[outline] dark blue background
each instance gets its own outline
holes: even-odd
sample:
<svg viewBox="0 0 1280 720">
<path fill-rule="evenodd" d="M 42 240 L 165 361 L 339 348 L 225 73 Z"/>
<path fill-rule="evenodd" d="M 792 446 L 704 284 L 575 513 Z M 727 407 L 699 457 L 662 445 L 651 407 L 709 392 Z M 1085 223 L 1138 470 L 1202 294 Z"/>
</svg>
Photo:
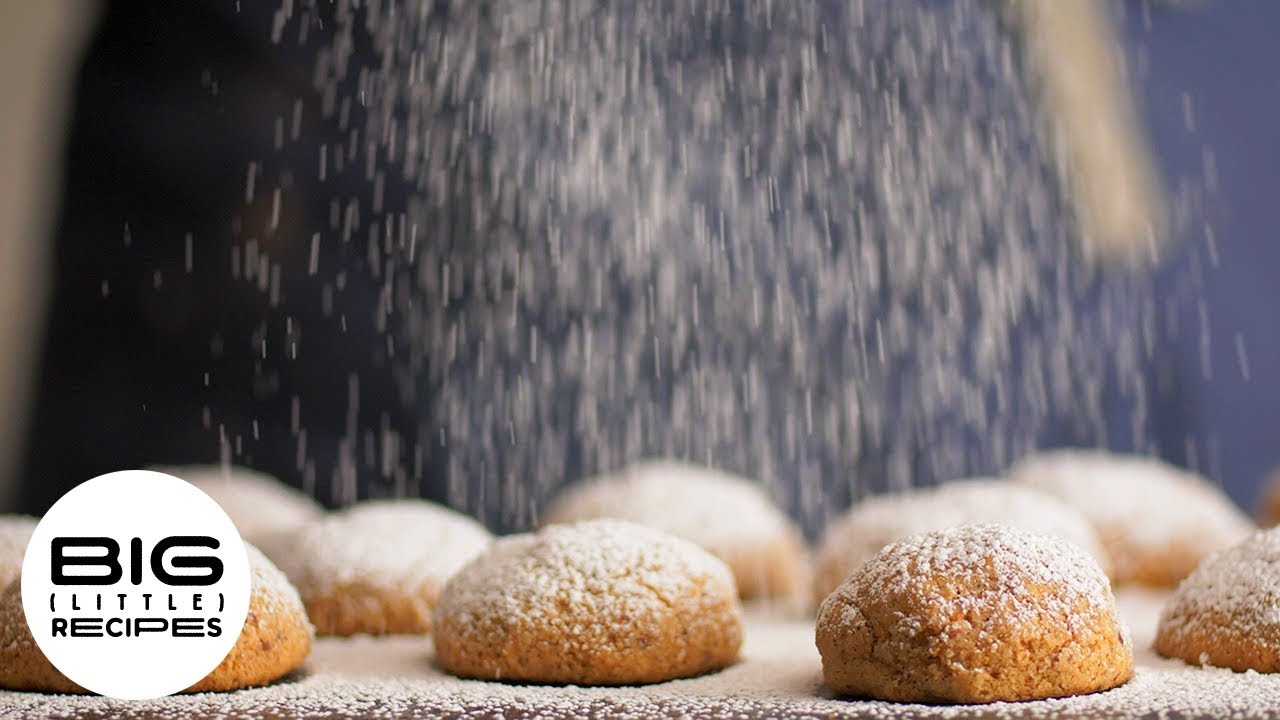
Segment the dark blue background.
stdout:
<svg viewBox="0 0 1280 720">
<path fill-rule="evenodd" d="M 1171 376 L 1163 378 L 1169 399 L 1152 420 L 1163 452 L 1175 461 L 1194 466 L 1223 483 L 1236 502 L 1251 507 L 1261 480 L 1280 460 L 1280 374 L 1280 306 L 1275 298 L 1280 272 L 1280 246 L 1275 242 L 1277 213 L 1280 203 L 1280 45 L 1274 36 L 1280 27 L 1280 4 L 1270 0 L 1233 0 L 1229 2 L 1162 4 L 1127 3 L 1124 31 L 1133 59 L 1133 74 L 1153 148 L 1172 193 L 1187 179 L 1200 187 L 1198 207 L 1156 284 L 1159 302 L 1171 311 L 1163 323 L 1161 353 Z M 1184 94 L 1194 111 L 1194 129 L 1189 131 L 1184 114 Z M 1206 150 L 1217 170 L 1206 177 Z M 1207 340 L 1208 368 L 1204 368 L 1202 342 Z M 1211 250 L 1204 226 L 1212 232 L 1216 253 Z M 1247 374 L 1240 360 L 1240 344 L 1247 359 Z"/>
</svg>

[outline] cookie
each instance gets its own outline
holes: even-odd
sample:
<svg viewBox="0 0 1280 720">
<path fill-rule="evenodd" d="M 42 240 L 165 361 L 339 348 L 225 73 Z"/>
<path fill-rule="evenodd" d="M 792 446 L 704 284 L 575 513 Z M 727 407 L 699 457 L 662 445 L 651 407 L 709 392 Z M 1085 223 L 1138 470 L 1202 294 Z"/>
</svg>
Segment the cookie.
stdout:
<svg viewBox="0 0 1280 720">
<path fill-rule="evenodd" d="M 6 587 L 20 576 L 27 546 L 38 522 L 35 518 L 23 515 L 0 515 L 0 589 Z"/>
<path fill-rule="evenodd" d="M 1160 654 L 1195 664 L 1229 668 L 1237 671 L 1280 672 L 1280 615 L 1275 611 L 1280 605 L 1280 528 L 1257 533 L 1239 544 L 1210 556 L 1182 582 L 1161 612 L 1153 648 Z"/>
<path fill-rule="evenodd" d="M 590 479 L 566 491 L 552 502 L 544 517 L 544 525 L 600 518 L 621 519 L 652 527 L 692 541 L 727 563 L 734 573 L 743 600 L 767 599 L 798 608 L 811 607 L 808 596 L 809 572 L 805 543 L 795 524 L 771 501 L 761 485 L 723 472 L 671 461 L 650 461 L 630 466 L 610 475 Z"/>
<path fill-rule="evenodd" d="M 872 497 L 855 504 L 848 512 L 829 526 L 824 534 L 816 557 L 813 596 L 821 601 L 855 570 L 892 542 L 915 534 L 967 524 L 998 523 L 1056 535 L 1072 542 L 1089 552 L 1106 569 L 1109 565 L 1108 556 L 1093 528 L 1081 513 L 1049 494 L 1029 487 L 993 479 L 969 479 L 950 482 L 933 489 L 920 489 L 897 494 Z"/>
<path fill-rule="evenodd" d="M 324 514 L 324 509 L 312 498 L 269 475 L 238 466 L 210 465 L 158 467 L 152 469 L 184 480 L 203 491 L 222 507 L 244 540 L 257 546 L 272 559 L 278 561 L 278 547 L 289 533 L 309 523 L 318 521 Z"/>
<path fill-rule="evenodd" d="M 652 683 L 702 674 L 730 665 L 737 657 L 743 636 L 741 607 L 732 572 L 724 563 L 695 544 L 652 528 L 616 520 L 594 520 L 568 525 L 551 525 L 534 534 L 506 537 L 458 573 L 445 588 L 437 608 L 437 626 L 434 637 L 437 660 L 446 671 L 463 678 L 586 685 L 624 685 Z"/>
<path fill-rule="evenodd" d="M 1280 523 L 1280 468 L 1275 468 L 1266 478 L 1259 489 L 1255 510 L 1255 518 L 1259 526 L 1266 528 L 1273 527 Z"/>
<path fill-rule="evenodd" d="M 1081 511 L 1092 522 L 1113 562 L 1112 577 L 1117 584 L 1132 583 L 1158 587 L 1173 587 L 1210 554 L 1241 541 L 1256 529 L 1246 515 L 1216 486 L 1203 477 L 1152 458 L 1086 450 L 1060 450 L 1034 455 L 1018 463 L 1008 472 L 1011 480 L 1049 491 Z"/>
<path fill-rule="evenodd" d="M 826 683 L 837 694 L 904 702 L 945 703 L 981 703 L 1062 697 L 1110 689 L 1126 682 L 1133 673 L 1133 649 L 1119 622 L 1109 581 L 1096 561 L 1076 545 L 1056 537 L 1000 525 L 968 525 L 916 535 L 887 546 L 822 602 L 815 635 Z"/>
<path fill-rule="evenodd" d="M 184 692 L 226 691 L 269 684 L 299 668 L 310 651 L 313 632 L 296 591 L 281 572 L 256 548 L 246 543 L 251 575 L 251 596 L 246 622 L 236 642 L 224 660 L 207 676 Z M 51 664 L 36 644 L 27 625 L 22 607 L 21 584 L 19 580 L 10 584 L 0 595 L 0 686 L 6 689 L 63 693 L 87 693 L 85 689 L 67 678 Z"/>
<path fill-rule="evenodd" d="M 421 500 L 386 500 L 361 503 L 305 527 L 293 534 L 282 567 L 298 588 L 311 619 L 320 635 L 338 636 L 428 633 L 431 629 L 433 608 L 446 581 L 460 568 L 490 545 L 493 536 L 476 520 L 439 505 Z"/>
</svg>

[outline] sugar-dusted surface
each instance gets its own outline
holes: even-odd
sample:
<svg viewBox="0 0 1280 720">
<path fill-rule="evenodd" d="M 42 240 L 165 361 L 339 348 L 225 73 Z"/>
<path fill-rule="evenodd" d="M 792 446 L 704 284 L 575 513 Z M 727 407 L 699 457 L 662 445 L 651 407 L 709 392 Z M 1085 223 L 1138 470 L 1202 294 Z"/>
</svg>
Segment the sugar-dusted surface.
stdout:
<svg viewBox="0 0 1280 720">
<path fill-rule="evenodd" d="M 307 656 L 313 633 L 298 594 L 283 574 L 255 546 L 245 543 L 251 579 L 251 595 L 245 627 L 231 651 L 219 666 L 193 687 L 222 688 L 261 684 L 280 677 L 298 667 Z M 83 690 L 51 665 L 39 648 L 27 625 L 22 605 L 20 582 L 14 581 L 0 593 L 0 687 L 35 687 Z M 0 700 L 0 718 L 7 717 L 8 704 Z M 36 698 L 47 698 L 52 696 L 32 695 Z M 51 710 L 50 715 L 62 714 Z"/>
<path fill-rule="evenodd" d="M 651 460 L 630 465 L 611 473 L 586 480 L 557 497 L 542 520 L 546 524 L 598 518 L 624 519 L 692 541 L 728 564 L 736 577 L 742 598 L 774 597 L 782 607 L 803 610 L 809 606 L 809 562 L 800 531 L 772 500 L 763 484 L 704 466 L 668 460 Z"/>
<path fill-rule="evenodd" d="M 829 527 L 823 538 L 816 560 L 815 597 L 821 600 L 862 564 L 870 560 L 887 544 L 912 535 L 967 524 L 996 522 L 1060 537 L 1080 546 L 1108 569 L 1110 559 L 1089 522 L 1079 511 L 1046 492 L 1002 480 L 988 479 L 968 479 L 946 483 L 934 489 L 922 489 L 864 499 Z"/>
<path fill-rule="evenodd" d="M 1116 595 L 1119 609 L 1131 627 L 1138 652 L 1136 677 L 1123 687 L 1100 694 L 1058 700 L 957 707 L 909 705 L 830 698 L 820 684 L 820 668 L 810 623 L 749 620 L 742 661 L 725 671 L 702 677 L 640 688 L 588 688 L 523 686 L 453 679 L 434 668 L 429 639 L 416 637 L 319 639 L 302 677 L 270 687 L 227 694 L 195 695 L 141 703 L 121 703 L 102 699 L 0 692 L 0 718 L 57 717 L 79 720 L 113 717 L 156 718 L 335 718 L 339 717 L 398 718 L 426 717 L 467 718 L 675 717 L 886 718 L 961 718 L 1160 717 L 1270 717 L 1280 705 L 1280 676 L 1191 667 L 1179 662 L 1159 659 L 1147 652 L 1164 594 L 1123 589 Z"/>
<path fill-rule="evenodd" d="M 1280 670 L 1280 528 L 1256 533 L 1246 541 L 1210 556 L 1180 585 L 1160 616 L 1156 645 L 1162 653 L 1188 661 L 1240 670 L 1252 669 L 1267 672 Z"/>
<path fill-rule="evenodd" d="M 763 487 L 744 479 L 711 469 L 680 462 L 657 460 L 634 464 L 611 474 L 588 480 L 559 497 L 548 510 L 545 522 L 560 522 L 605 517 L 617 518 L 656 528 L 691 541 L 720 557 L 740 552 L 744 545 L 759 544 L 794 532 L 790 521 L 769 498 Z"/>
<path fill-rule="evenodd" d="M 1006 606 L 1010 609 L 1027 610 L 1037 604 L 1054 605 L 1068 622 L 1079 620 L 1071 613 L 1080 607 L 1107 608 L 1113 599 L 1105 576 L 1097 565 L 1078 547 L 1057 537 L 993 524 L 949 528 L 913 536 L 889 545 L 856 575 L 875 580 L 872 589 L 875 597 L 888 597 L 924 587 L 933 588 L 939 578 L 966 578 L 977 575 L 992 581 L 964 588 L 967 592 L 937 596 L 936 601 L 951 614 L 967 612 L 972 605 Z M 1027 586 L 1056 588 L 1057 592 L 1043 597 L 1033 594 Z M 1035 621 L 1030 612 L 1025 616 L 1014 616 L 1014 620 Z M 1006 602 L 1011 598 L 1019 602 L 1015 606 Z M 1025 584 L 1014 583 L 1014 579 L 1023 580 Z"/>
<path fill-rule="evenodd" d="M 1059 450 L 1030 456 L 1011 468 L 1007 476 L 1016 482 L 1025 482 L 1051 492 L 1082 511 L 1099 531 L 1115 565 L 1112 576 L 1116 582 L 1136 581 L 1159 585 L 1174 585 L 1208 555 L 1244 539 L 1256 528 L 1219 488 L 1205 478 L 1153 458 L 1115 454 L 1092 450 Z"/>
<path fill-rule="evenodd" d="M 442 594 L 436 610 L 435 645 L 442 666 L 462 676 L 481 678 L 518 678 L 528 680 L 616 685 L 685 677 L 724 667 L 735 659 L 742 641 L 742 612 L 730 568 L 696 544 L 648 527 L 613 519 L 599 519 L 564 525 L 551 525 L 536 534 L 506 537 L 452 578 Z"/>
<path fill-rule="evenodd" d="M 245 547 L 248 556 L 251 576 L 251 609 L 258 614 L 294 615 L 305 612 L 300 596 L 283 572 L 279 569 L 257 548 L 246 542 Z"/>
<path fill-rule="evenodd" d="M 353 583 L 382 588 L 394 588 L 410 593 L 427 584 L 442 586 L 449 577 L 488 546 L 492 538 L 486 529 L 472 518 L 427 501 L 411 500 L 387 500 L 361 503 L 300 530 L 291 539 L 293 553 L 277 561 L 304 596 L 328 592 L 337 587 Z"/>
<path fill-rule="evenodd" d="M 975 703 L 1064 697 L 1114 688 L 1130 680 L 1134 664 L 1131 644 L 1117 614 L 1109 580 L 1096 561 L 1078 546 L 1052 535 L 993 524 L 954 527 L 913 536 L 887 546 L 825 599 L 818 613 L 816 639 L 828 687 L 840 693 L 901 701 Z"/>
<path fill-rule="evenodd" d="M 635 602 L 637 612 L 667 607 L 692 577 L 713 579 L 726 588 L 733 587 L 728 568 L 693 544 L 638 525 L 616 520 L 603 519 L 547 528 L 536 534 L 512 536 L 498 541 L 493 550 L 475 561 L 450 582 L 441 601 L 442 614 L 447 603 L 461 614 L 490 607 L 515 616 L 511 619 L 552 622 L 557 618 L 536 616 L 543 610 L 554 611 L 558 600 L 587 605 L 604 599 L 622 603 Z"/>
<path fill-rule="evenodd" d="M 314 499 L 270 476 L 244 467 L 212 464 L 214 465 L 160 466 L 151 469 L 182 479 L 195 486 L 211 497 L 227 514 L 243 538 L 256 543 L 275 534 L 292 530 L 321 517 L 325 511 Z"/>
</svg>

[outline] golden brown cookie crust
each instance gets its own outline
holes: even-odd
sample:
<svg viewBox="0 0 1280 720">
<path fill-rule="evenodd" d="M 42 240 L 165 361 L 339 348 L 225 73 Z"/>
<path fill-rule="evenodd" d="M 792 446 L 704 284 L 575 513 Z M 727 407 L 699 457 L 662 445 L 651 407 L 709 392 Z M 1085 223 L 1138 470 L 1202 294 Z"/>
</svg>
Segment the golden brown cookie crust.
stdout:
<svg viewBox="0 0 1280 720">
<path fill-rule="evenodd" d="M 797 613 L 811 613 L 813 608 L 809 590 L 811 583 L 811 570 L 807 550 L 798 533 L 787 533 L 741 549 L 727 550 L 712 553 L 728 564 L 735 577 L 740 598 L 745 601 L 755 601 Z"/>
<path fill-rule="evenodd" d="M 308 595 L 305 601 L 307 612 L 319 635 L 344 637 L 359 634 L 382 635 L 407 634 L 426 634 L 432 630 L 432 613 L 441 589 L 438 583 L 428 583 L 409 593 L 359 582 L 339 584 L 322 592 L 314 592 Z"/>
<path fill-rule="evenodd" d="M 300 610 L 287 612 L 255 607 L 253 601 L 240 636 L 227 657 L 205 678 L 184 692 L 218 692 L 265 685 L 281 678 L 299 668 L 310 652 L 313 634 L 305 616 Z"/>
<path fill-rule="evenodd" d="M 300 530 L 282 544 L 289 546 L 282 566 L 296 585 L 319 636 L 422 634 L 431 632 L 433 608 L 446 580 L 493 541 L 487 529 L 473 518 L 423 499 L 363 501 Z"/>
<path fill-rule="evenodd" d="M 1240 672 L 1250 670 L 1269 673 L 1280 672 L 1280 633 L 1273 628 L 1258 635 L 1241 632 L 1238 618 L 1229 613 L 1207 612 L 1199 615 L 1197 622 L 1173 631 L 1162 624 L 1154 642 L 1154 649 L 1162 655 L 1183 660 L 1191 664 L 1228 668 Z"/>
<path fill-rule="evenodd" d="M 728 564 L 734 573 L 742 600 L 760 601 L 795 612 L 806 613 L 812 611 L 810 563 L 804 540 L 792 521 L 772 501 L 762 486 L 749 480 L 714 469 L 672 460 L 650 460 L 639 462 L 603 476 L 588 479 L 559 495 L 547 509 L 543 524 L 560 524 L 600 518 L 615 518 L 662 530 L 695 543 Z"/>
<path fill-rule="evenodd" d="M 889 546 L 826 599 L 819 612 L 816 637 L 827 685 L 840 694 L 905 702 L 970 703 L 1029 700 L 1097 692 L 1121 685 L 1133 675 L 1132 649 L 1119 624 L 1107 579 L 1095 561 L 1078 548 L 1059 539 L 998 526 L 968 526 L 919 535 Z M 1062 579 L 1033 566 L 1038 555 L 1043 562 L 1078 565 L 1063 571 Z"/>
<path fill-rule="evenodd" d="M 602 685 L 646 684 L 702 674 L 728 666 L 737 658 L 743 634 L 741 608 L 731 571 L 720 561 L 693 544 L 656 531 L 620 521 L 604 520 L 547 528 L 536 535 L 505 539 L 462 571 L 446 587 L 437 608 L 435 642 L 437 660 L 444 669 L 460 677 L 559 684 Z"/>
<path fill-rule="evenodd" d="M 1197 567 L 1204 558 L 1205 552 L 1194 543 L 1182 538 L 1172 538 L 1163 546 L 1137 544 L 1130 539 L 1131 531 L 1100 528 L 1100 534 L 1104 545 L 1115 560 L 1112 576 L 1117 584 L 1130 583 L 1155 588 L 1174 588 Z"/>
<path fill-rule="evenodd" d="M 268 684 L 299 668 L 310 651 L 313 633 L 300 601 L 281 573 L 253 549 L 249 548 L 254 583 L 246 622 L 236 642 L 224 660 L 207 676 L 184 692 L 225 691 Z M 0 687 L 12 690 L 78 694 L 85 694 L 89 691 L 70 680 L 53 666 L 36 643 L 31 633 L 22 608 L 20 578 L 0 593 Z"/>
<path fill-rule="evenodd" d="M 735 660 L 742 640 L 741 626 L 733 622 L 733 602 L 726 597 L 709 607 L 695 599 L 707 589 L 700 584 L 672 600 L 673 612 L 633 626 L 634 619 L 624 612 L 604 612 L 597 621 L 612 628 L 601 643 L 593 647 L 573 646 L 566 648 L 558 629 L 526 625 L 509 628 L 501 617 L 491 616 L 476 620 L 470 634 L 457 632 L 447 620 L 442 620 L 435 642 L 438 661 L 447 671 L 460 677 L 493 680 L 507 680 L 557 684 L 604 685 L 646 684 L 699 675 L 728 666 Z M 685 631 L 692 625 L 702 626 L 695 637 L 689 637 Z"/>
<path fill-rule="evenodd" d="M 51 664 L 36 644 L 28 626 L 22 607 L 21 590 L 21 579 L 11 583 L 0 595 L 0 687 L 13 690 L 82 694 L 89 692 L 68 679 Z"/>
<path fill-rule="evenodd" d="M 20 515 L 0 515 L 0 590 L 20 577 L 22 564 L 28 542 L 38 523 L 34 517 Z"/>
</svg>

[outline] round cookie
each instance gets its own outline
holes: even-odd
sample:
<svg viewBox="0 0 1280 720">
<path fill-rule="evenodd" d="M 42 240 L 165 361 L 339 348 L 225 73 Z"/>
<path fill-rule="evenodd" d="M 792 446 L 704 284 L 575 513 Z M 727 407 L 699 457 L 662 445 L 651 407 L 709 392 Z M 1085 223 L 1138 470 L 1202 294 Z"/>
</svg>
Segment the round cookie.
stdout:
<svg viewBox="0 0 1280 720">
<path fill-rule="evenodd" d="M 296 670 L 309 653 L 313 637 L 313 631 L 297 593 L 280 570 L 252 545 L 246 544 L 251 576 L 251 596 L 246 622 L 236 642 L 224 660 L 207 676 L 183 692 L 226 691 L 268 684 Z M 87 693 L 85 689 L 67 678 L 49 662 L 32 637 L 22 608 L 21 583 L 18 579 L 0 594 L 0 687 L 15 690 L 63 693 Z"/>
<path fill-rule="evenodd" d="M 301 529 L 290 537 L 289 552 L 281 566 L 297 586 L 311 619 L 320 635 L 345 636 L 356 634 L 423 634 L 431 631 L 433 607 L 448 578 L 491 544 L 492 536 L 480 523 L 465 515 L 425 500 L 385 500 L 360 503 Z"/>
<path fill-rule="evenodd" d="M 1256 533 L 1241 543 L 1210 556 L 1182 582 L 1161 612 L 1153 648 L 1161 654 L 1195 664 L 1229 668 L 1237 671 L 1280 672 L 1280 606 L 1280 528 Z"/>
<path fill-rule="evenodd" d="M 1112 578 L 1118 584 L 1129 582 L 1159 587 L 1173 587 L 1210 554 L 1240 541 L 1256 528 L 1220 489 L 1201 476 L 1152 458 L 1114 454 L 1092 450 L 1060 450 L 1034 455 L 1018 463 L 1009 472 L 1010 479 L 1049 491 L 1081 511 L 1093 524 L 1113 561 Z"/>
<path fill-rule="evenodd" d="M 0 589 L 4 588 L 20 577 L 22 566 L 29 541 L 38 523 L 37 519 L 23 515 L 0 515 Z"/>
<path fill-rule="evenodd" d="M 1255 518 L 1259 526 L 1266 528 L 1273 527 L 1280 523 L 1280 468 L 1276 468 L 1269 474 L 1260 487 L 1255 509 Z"/>
<path fill-rule="evenodd" d="M 771 501 L 762 487 L 742 478 L 711 469 L 672 461 L 649 461 L 629 466 L 613 474 L 587 480 L 563 493 L 552 502 L 544 518 L 545 525 L 600 518 L 622 519 L 661 530 L 696 543 L 728 564 L 733 571 L 743 600 L 770 599 L 795 608 L 811 608 L 808 596 L 809 573 L 807 556 L 802 536 L 790 519 Z"/>
<path fill-rule="evenodd" d="M 446 671 L 465 678 L 587 685 L 621 685 L 651 683 L 697 675 L 725 667 L 736 660 L 743 638 L 741 607 L 731 570 L 721 561 L 693 543 L 654 529 L 622 521 L 606 519 L 546 527 L 536 534 L 505 537 L 451 579 L 440 598 L 434 642 L 438 661 Z"/>
<path fill-rule="evenodd" d="M 311 497 L 269 475 L 238 466 L 212 465 L 158 467 L 151 469 L 185 480 L 210 496 L 227 514 L 244 540 L 256 545 L 274 560 L 278 560 L 277 547 L 287 534 L 309 523 L 317 521 L 324 515 L 324 509 Z"/>
<path fill-rule="evenodd" d="M 824 598 L 844 581 L 852 572 L 875 556 L 886 545 L 912 535 L 966 524 L 997 523 L 1055 535 L 1077 544 L 1098 560 L 1105 570 L 1109 567 L 1109 558 L 1096 533 L 1082 514 L 1048 493 L 1002 480 L 968 479 L 949 482 L 935 488 L 914 490 L 898 494 L 871 497 L 856 504 L 843 516 L 830 525 L 824 534 L 816 557 L 813 592 L 816 599 Z"/>
<path fill-rule="evenodd" d="M 1133 673 L 1133 649 L 1118 619 L 1109 581 L 1095 560 L 1077 546 L 1057 537 L 999 525 L 968 525 L 916 535 L 891 544 L 858 570 L 820 605 L 815 636 L 827 685 L 836 693 L 905 702 L 980 703 L 1061 697 L 1105 690 L 1125 683 Z"/>
</svg>

